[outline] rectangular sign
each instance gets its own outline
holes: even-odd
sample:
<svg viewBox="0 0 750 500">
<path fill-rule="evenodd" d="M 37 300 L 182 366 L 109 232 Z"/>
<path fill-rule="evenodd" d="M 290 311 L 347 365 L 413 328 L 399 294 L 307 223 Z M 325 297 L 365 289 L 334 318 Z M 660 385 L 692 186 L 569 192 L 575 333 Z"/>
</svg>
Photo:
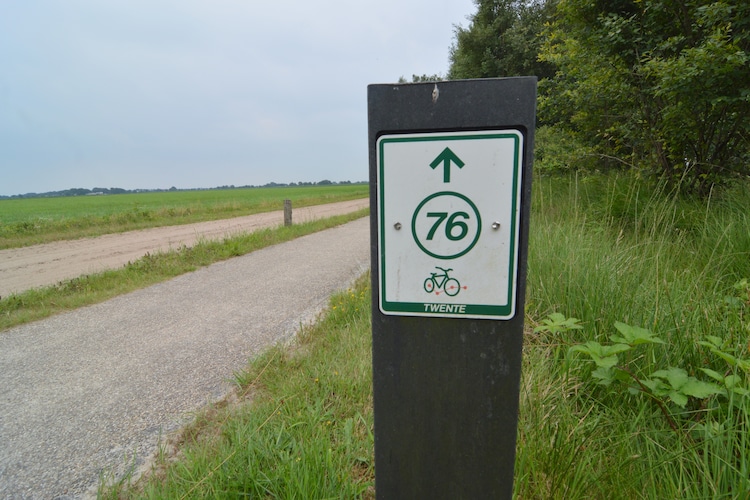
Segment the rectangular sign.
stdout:
<svg viewBox="0 0 750 500">
<path fill-rule="evenodd" d="M 516 129 L 380 135 L 376 143 L 380 257 L 379 274 L 380 288 L 379 305 L 382 313 L 388 315 L 510 319 L 515 315 L 518 260 L 518 240 L 524 142 L 523 132 Z"/>
</svg>

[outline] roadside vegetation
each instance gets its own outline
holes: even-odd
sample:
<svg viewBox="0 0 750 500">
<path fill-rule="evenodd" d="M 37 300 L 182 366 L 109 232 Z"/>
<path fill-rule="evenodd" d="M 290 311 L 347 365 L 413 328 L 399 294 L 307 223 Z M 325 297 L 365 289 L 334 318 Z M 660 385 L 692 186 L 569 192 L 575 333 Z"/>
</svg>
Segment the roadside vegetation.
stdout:
<svg viewBox="0 0 750 500">
<path fill-rule="evenodd" d="M 745 498 L 750 494 L 750 344 L 750 184 L 743 182 L 706 198 L 690 197 L 666 190 L 665 185 L 640 181 L 631 174 L 613 173 L 542 178 L 535 184 L 529 253 L 527 319 L 534 332 L 528 332 L 525 350 L 517 453 L 516 494 L 523 498 Z"/>
<path fill-rule="evenodd" d="M 333 296 L 326 314 L 314 326 L 302 328 L 292 345 L 277 346 L 255 360 L 247 370 L 236 376 L 237 390 L 233 397 L 206 410 L 189 426 L 163 444 L 147 479 L 131 485 L 128 477 L 101 488 L 100 498 L 300 498 L 373 498 L 374 474 L 370 347 L 370 309 L 369 276 L 362 276 L 351 289 Z"/>
<path fill-rule="evenodd" d="M 574 174 L 537 176 L 534 182 L 524 356 L 514 490 L 517 498 L 655 498 L 746 498 L 750 492 L 750 345 L 750 185 L 741 184 L 706 199 L 669 192 L 663 185 L 638 182 L 629 174 Z M 236 377 L 237 395 L 203 412 L 190 427 L 164 444 L 151 475 L 131 485 L 128 477 L 102 490 L 111 498 L 169 498 L 257 496 L 287 498 L 372 498 L 373 466 L 369 280 L 365 276 L 351 289 L 332 298 L 327 312 L 316 326 L 303 329 L 294 344 L 273 348 Z"/>
<path fill-rule="evenodd" d="M 368 215 L 369 208 L 352 213 L 303 223 L 260 230 L 219 240 L 203 240 L 190 247 L 184 246 L 173 250 L 149 254 L 118 269 L 110 270 L 63 281 L 53 286 L 34 289 L 0 298 L 0 332 L 13 326 L 44 318 L 60 312 L 92 304 L 184 274 L 219 261 L 246 254 L 258 249 L 291 240 L 301 236 L 336 226 Z"/>
<path fill-rule="evenodd" d="M 20 247 L 55 241 L 81 238 L 148 228 L 215 220 L 283 209 L 283 199 L 290 199 L 294 208 L 364 198 L 369 195 L 368 185 L 364 184 L 204 190 L 200 191 L 176 191 L 118 194 L 102 196 L 78 196 L 41 198 L 7 199 L 0 200 L 0 249 Z"/>
</svg>

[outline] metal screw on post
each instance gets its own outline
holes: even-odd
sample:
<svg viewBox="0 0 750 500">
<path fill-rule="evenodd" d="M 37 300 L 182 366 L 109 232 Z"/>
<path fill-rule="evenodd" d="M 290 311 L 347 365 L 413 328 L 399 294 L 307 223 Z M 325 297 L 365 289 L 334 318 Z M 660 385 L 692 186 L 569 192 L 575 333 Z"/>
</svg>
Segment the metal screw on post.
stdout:
<svg viewBox="0 0 750 500">
<path fill-rule="evenodd" d="M 292 224 L 292 207 L 291 200 L 285 198 L 284 203 L 284 225 L 287 226 L 291 226 Z"/>
</svg>

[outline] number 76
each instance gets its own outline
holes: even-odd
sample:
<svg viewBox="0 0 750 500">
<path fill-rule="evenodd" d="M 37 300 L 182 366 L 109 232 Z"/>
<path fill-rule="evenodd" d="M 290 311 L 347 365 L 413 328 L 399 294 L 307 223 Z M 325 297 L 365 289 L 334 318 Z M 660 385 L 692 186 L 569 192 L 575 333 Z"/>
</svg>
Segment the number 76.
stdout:
<svg viewBox="0 0 750 500">
<path fill-rule="evenodd" d="M 467 220 L 471 217 L 465 212 L 459 211 L 449 215 L 449 212 L 427 212 L 427 217 L 433 218 L 437 219 L 429 231 L 427 236 L 427 240 L 433 240 L 435 234 L 442 223 L 447 220 L 445 227 L 445 235 L 449 240 L 454 241 L 460 240 L 468 234 L 469 229 L 467 224 L 462 220 L 455 220 L 460 218 Z M 456 228 L 458 228 L 458 233 L 454 234 Z"/>
</svg>

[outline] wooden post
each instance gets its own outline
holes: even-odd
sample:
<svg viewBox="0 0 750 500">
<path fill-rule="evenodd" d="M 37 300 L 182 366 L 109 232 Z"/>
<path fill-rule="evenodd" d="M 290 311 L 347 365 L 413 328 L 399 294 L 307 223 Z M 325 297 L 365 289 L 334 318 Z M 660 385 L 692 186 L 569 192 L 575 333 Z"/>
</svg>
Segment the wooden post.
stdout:
<svg viewBox="0 0 750 500">
<path fill-rule="evenodd" d="M 292 224 L 292 207 L 291 200 L 287 199 L 285 200 L 284 201 L 284 225 L 287 226 L 291 226 Z"/>
<path fill-rule="evenodd" d="M 512 497 L 523 331 L 526 266 L 536 94 L 536 77 L 368 86 L 372 270 L 373 385 L 376 489 L 377 499 L 508 499 Z"/>
</svg>

